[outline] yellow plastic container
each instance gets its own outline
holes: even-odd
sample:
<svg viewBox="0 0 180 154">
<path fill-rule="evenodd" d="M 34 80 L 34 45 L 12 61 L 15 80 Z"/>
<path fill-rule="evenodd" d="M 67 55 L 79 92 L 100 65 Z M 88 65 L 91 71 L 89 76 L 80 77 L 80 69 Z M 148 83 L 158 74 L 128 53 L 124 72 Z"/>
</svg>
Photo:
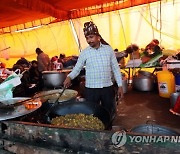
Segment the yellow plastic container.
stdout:
<svg viewBox="0 0 180 154">
<path fill-rule="evenodd" d="M 172 72 L 171 74 L 171 72 L 167 70 L 165 70 L 157 72 L 158 86 L 159 94 L 161 97 L 170 98 L 170 95 L 175 92 L 175 78 L 173 74 Z"/>
</svg>

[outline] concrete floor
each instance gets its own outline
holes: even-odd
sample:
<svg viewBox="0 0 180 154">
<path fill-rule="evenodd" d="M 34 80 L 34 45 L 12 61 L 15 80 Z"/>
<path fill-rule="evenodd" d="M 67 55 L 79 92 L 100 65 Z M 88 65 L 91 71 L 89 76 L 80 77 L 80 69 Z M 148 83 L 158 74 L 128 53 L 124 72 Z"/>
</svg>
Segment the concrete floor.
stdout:
<svg viewBox="0 0 180 154">
<path fill-rule="evenodd" d="M 124 100 L 120 102 L 119 103 L 117 107 L 117 115 L 114 120 L 113 123 L 114 126 L 119 126 L 126 129 L 127 130 L 129 130 L 138 125 L 145 124 L 148 120 L 152 121 L 155 120 L 155 123 L 162 126 L 165 126 L 176 131 L 180 133 L 180 116 L 174 115 L 169 111 L 170 107 L 170 99 L 166 98 L 163 98 L 159 96 L 158 91 L 148 92 L 142 92 L 134 90 L 133 91 L 130 87 L 128 91 L 124 96 Z"/>
</svg>

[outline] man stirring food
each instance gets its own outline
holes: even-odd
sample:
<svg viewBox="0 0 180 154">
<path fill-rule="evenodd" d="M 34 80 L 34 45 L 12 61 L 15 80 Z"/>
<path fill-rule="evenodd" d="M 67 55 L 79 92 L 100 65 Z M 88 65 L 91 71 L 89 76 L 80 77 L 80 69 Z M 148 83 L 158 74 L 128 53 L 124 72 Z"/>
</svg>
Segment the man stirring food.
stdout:
<svg viewBox="0 0 180 154">
<path fill-rule="evenodd" d="M 71 80 L 78 76 L 80 72 L 84 65 L 86 66 L 85 83 L 85 97 L 86 101 L 90 102 L 99 103 L 108 110 L 111 116 L 113 116 L 115 112 L 116 107 L 115 102 L 115 93 L 113 85 L 113 78 L 115 78 L 115 80 L 118 86 L 118 93 L 119 99 L 123 99 L 122 79 L 119 66 L 113 50 L 110 46 L 105 43 L 98 31 L 97 27 L 94 23 L 90 21 L 91 22 L 86 22 L 84 25 L 84 29 L 83 29 L 86 40 L 89 45 L 88 47 L 81 52 L 77 62 L 74 68 L 70 74 L 68 74 L 68 75 L 64 82 L 64 85 L 67 89 L 71 84 Z"/>
</svg>

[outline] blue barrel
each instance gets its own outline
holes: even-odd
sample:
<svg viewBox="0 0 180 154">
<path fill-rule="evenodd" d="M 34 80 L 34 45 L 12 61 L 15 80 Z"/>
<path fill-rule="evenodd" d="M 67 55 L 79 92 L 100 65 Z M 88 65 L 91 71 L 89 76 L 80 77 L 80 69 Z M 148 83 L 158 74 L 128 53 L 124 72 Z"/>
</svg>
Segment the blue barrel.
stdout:
<svg viewBox="0 0 180 154">
<path fill-rule="evenodd" d="M 176 85 L 180 85 L 180 74 L 176 74 L 178 75 L 175 75 L 175 81 Z"/>
<path fill-rule="evenodd" d="M 175 81 L 176 87 L 175 85 L 176 89 L 176 92 L 180 92 L 180 74 L 176 74 L 175 77 Z"/>
</svg>

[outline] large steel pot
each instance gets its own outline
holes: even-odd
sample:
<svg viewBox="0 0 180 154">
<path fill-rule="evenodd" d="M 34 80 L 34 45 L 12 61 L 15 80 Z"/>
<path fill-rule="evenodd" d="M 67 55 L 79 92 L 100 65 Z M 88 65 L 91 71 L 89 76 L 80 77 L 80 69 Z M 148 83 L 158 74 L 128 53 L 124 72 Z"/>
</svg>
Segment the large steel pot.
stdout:
<svg viewBox="0 0 180 154">
<path fill-rule="evenodd" d="M 152 91 L 154 89 L 156 81 L 156 79 L 155 75 L 152 75 L 154 74 L 146 71 L 138 71 L 136 75 L 134 76 L 133 77 L 133 88 L 140 91 Z"/>
<path fill-rule="evenodd" d="M 131 132 L 138 134 L 149 135 L 159 135 L 172 136 L 176 136 L 180 135 L 179 133 L 169 128 L 162 126 L 154 124 L 144 124 L 137 126 L 131 129 Z"/>
<path fill-rule="evenodd" d="M 150 77 L 144 77 L 146 76 L 142 77 L 134 76 L 133 79 L 133 88 L 137 89 L 135 90 L 144 91 L 152 91 L 154 88 L 155 81 L 154 78 Z"/>
<path fill-rule="evenodd" d="M 42 74 L 43 81 L 44 83 L 44 87 L 49 88 L 57 88 L 63 85 L 63 83 L 66 77 L 66 72 L 60 71 L 43 71 Z"/>
</svg>

